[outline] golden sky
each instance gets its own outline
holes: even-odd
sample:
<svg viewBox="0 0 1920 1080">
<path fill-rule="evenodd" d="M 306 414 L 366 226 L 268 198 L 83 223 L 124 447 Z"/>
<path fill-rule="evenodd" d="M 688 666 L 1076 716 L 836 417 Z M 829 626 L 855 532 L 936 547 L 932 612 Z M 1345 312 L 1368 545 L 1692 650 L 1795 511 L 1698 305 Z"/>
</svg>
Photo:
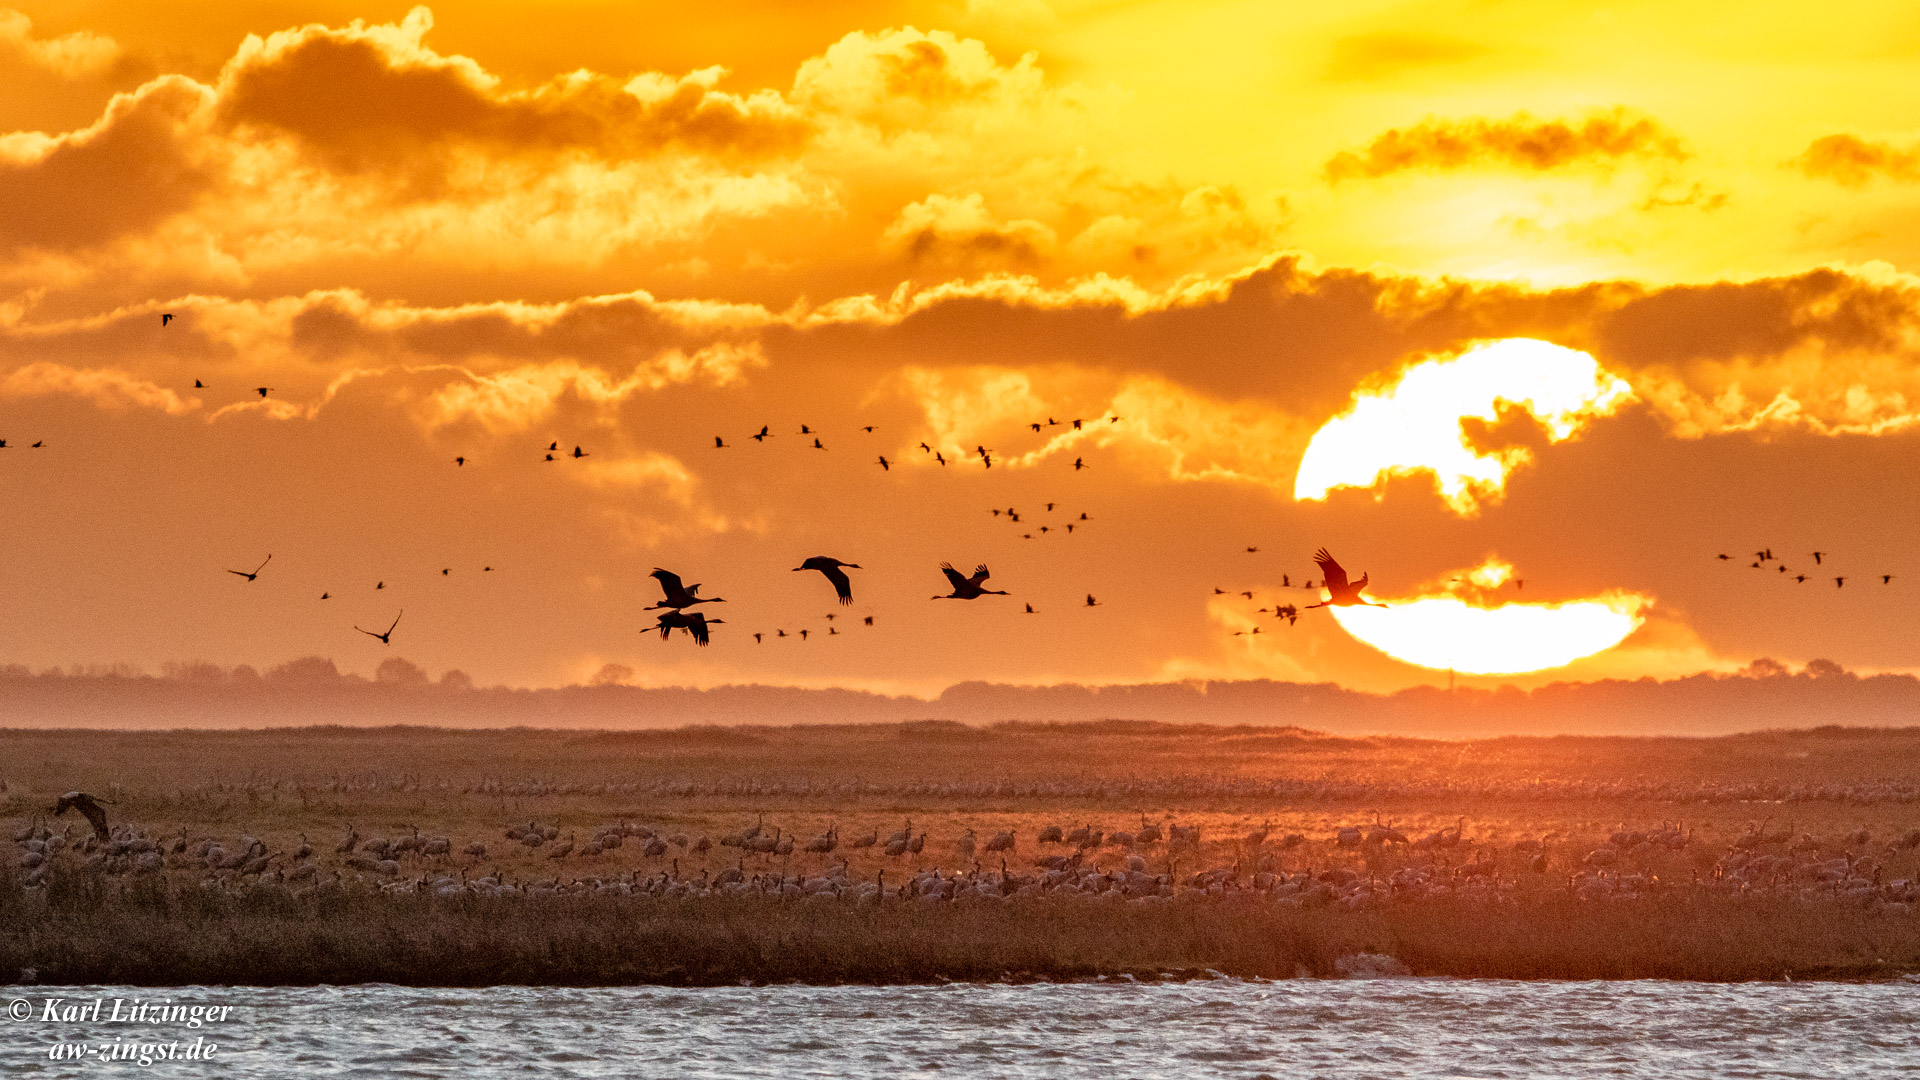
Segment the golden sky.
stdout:
<svg viewBox="0 0 1920 1080">
<path fill-rule="evenodd" d="M 927 693 L 969 679 L 1030 683 L 1269 677 L 1384 689 L 1445 680 L 1444 663 L 1543 668 L 1513 681 L 1656 675 L 1823 657 L 1863 670 L 1920 670 L 1920 277 L 1920 9 L 1888 4 L 1149 3 L 971 0 L 931 3 L 224 3 L 170 11 L 128 3 L 1 1 L 0 212 L 1 663 L 274 663 L 318 653 L 364 673 L 392 654 L 489 683 L 795 684 Z M 657 565 L 726 598 L 712 648 L 644 635 Z M 1308 612 L 1292 625 L 1255 609 L 1313 602 L 1311 552 L 1324 544 L 1402 614 Z M 941 562 L 989 565 L 1007 597 L 936 603 Z M 789 571 L 812 554 L 861 563 L 844 613 L 820 576 Z M 1533 644 L 1626 638 L 1568 666 Z M 1353 638 L 1379 618 L 1405 664 Z M 406 612 L 390 647 L 356 633 Z M 227 575 L 274 554 L 256 582 Z"/>
</svg>

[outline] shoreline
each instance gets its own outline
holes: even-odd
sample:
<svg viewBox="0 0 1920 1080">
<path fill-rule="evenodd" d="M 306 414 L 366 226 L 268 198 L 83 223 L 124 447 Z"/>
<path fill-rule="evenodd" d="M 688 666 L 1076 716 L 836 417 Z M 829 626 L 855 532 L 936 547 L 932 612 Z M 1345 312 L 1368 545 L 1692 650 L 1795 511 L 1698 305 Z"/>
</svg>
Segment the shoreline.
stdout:
<svg viewBox="0 0 1920 1080">
<path fill-rule="evenodd" d="M 1218 977 L 1276 979 L 1399 975 L 1531 981 L 1652 979 L 1695 982 L 1810 981 L 1883 982 L 1920 972 L 1920 918 L 1843 902 L 1673 894 L 1595 903 L 1571 897 L 1518 901 L 1428 900 L 1353 910 L 1328 905 L 1292 906 L 1254 895 L 1182 897 L 1158 904 L 1073 896 L 927 902 L 894 898 L 868 902 L 752 895 L 712 899 L 619 895 L 480 898 L 358 892 L 318 898 L 268 894 L 217 898 L 164 889 L 104 890 L 56 887 L 44 901 L 0 900 L 0 968 L 13 983 L 31 971 L 35 984 L 148 986 L 217 985 L 591 986 L 870 985 L 1119 981 L 1166 982 Z"/>
</svg>

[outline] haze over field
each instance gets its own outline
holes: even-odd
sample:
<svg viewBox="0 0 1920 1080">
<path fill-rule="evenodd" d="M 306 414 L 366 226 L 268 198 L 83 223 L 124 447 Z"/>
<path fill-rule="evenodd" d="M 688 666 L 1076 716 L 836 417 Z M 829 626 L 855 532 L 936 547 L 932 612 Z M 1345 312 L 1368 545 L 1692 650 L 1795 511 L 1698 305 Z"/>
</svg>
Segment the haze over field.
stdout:
<svg viewBox="0 0 1920 1080">
<path fill-rule="evenodd" d="M 1900 5 L 1335 6 L 1004 0 L 695 6 L 315 3 L 215 3 L 190 16 L 114 1 L 8 0 L 0 13 L 0 243 L 0 662 L 63 675 L 0 677 L 0 723 L 230 723 L 288 685 L 351 720 L 399 720 L 393 701 L 462 701 L 447 723 L 544 723 L 524 702 L 565 699 L 569 725 L 616 701 L 696 722 L 722 698 L 611 691 L 607 686 L 727 688 L 734 719 L 1101 717 L 1260 719 L 1352 730 L 1694 730 L 1913 719 L 1920 658 L 1920 228 L 1920 16 Z M 652 634 L 656 566 L 703 585 L 713 644 Z M 1315 610 L 1322 545 L 1387 608 Z M 990 566 L 999 596 L 945 602 L 940 563 Z M 854 563 L 851 606 L 800 561 L 820 554 Z M 1457 679 L 1469 704 L 1398 692 Z M 574 689 L 516 698 L 470 685 Z M 155 674 L 141 679 L 86 675 L 113 663 Z"/>
</svg>

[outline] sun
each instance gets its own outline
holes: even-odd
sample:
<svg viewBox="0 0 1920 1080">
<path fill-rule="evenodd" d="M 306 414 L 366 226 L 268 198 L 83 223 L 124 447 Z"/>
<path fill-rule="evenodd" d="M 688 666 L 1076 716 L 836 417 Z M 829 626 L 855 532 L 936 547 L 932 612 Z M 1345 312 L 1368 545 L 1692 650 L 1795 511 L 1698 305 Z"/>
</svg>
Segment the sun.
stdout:
<svg viewBox="0 0 1920 1080">
<path fill-rule="evenodd" d="M 1644 621 L 1642 612 L 1650 601 L 1637 594 L 1616 590 L 1596 597 L 1549 603 L 1505 603 L 1481 607 L 1453 594 L 1387 601 L 1389 608 L 1337 607 L 1329 609 L 1340 626 L 1353 637 L 1394 658 L 1416 666 L 1485 675 L 1521 674 L 1563 666 L 1618 645 Z"/>
<path fill-rule="evenodd" d="M 1321 500 L 1338 487 L 1369 488 L 1391 475 L 1430 474 L 1442 499 L 1460 516 L 1473 516 L 1482 503 L 1498 499 L 1511 472 L 1531 458 L 1525 447 L 1483 450 L 1470 444 L 1463 421 L 1496 421 L 1503 405 L 1523 410 L 1540 423 L 1550 444 L 1574 437 L 1593 419 L 1610 415 L 1635 398 L 1627 383 L 1603 369 L 1591 354 L 1533 339 L 1513 338 L 1477 343 L 1458 355 L 1425 360 L 1408 366 L 1389 387 L 1357 391 L 1348 410 L 1324 423 L 1312 437 L 1296 472 L 1295 500 Z"/>
</svg>

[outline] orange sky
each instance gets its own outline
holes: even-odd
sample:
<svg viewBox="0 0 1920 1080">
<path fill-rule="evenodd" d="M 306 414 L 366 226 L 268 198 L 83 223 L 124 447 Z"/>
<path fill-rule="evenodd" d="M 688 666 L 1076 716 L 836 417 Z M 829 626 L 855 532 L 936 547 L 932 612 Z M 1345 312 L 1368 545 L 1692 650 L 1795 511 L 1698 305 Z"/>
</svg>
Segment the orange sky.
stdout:
<svg viewBox="0 0 1920 1080">
<path fill-rule="evenodd" d="M 1920 670 L 1913 591 L 1920 580 L 1920 13 L 1902 5 L 1392 3 L 1310 6 L 1021 0 L 785 5 L 227 3 L 182 14 L 127 3 L 0 3 L 0 223 L 1 663 L 272 663 L 316 653 L 365 673 L 391 654 L 490 683 L 792 684 L 927 693 L 968 678 L 1027 683 L 1269 677 L 1388 689 L 1446 679 L 1360 644 L 1322 611 L 1280 623 L 1254 609 L 1318 599 L 1299 589 L 1321 544 L 1395 602 L 1452 590 L 1470 568 L 1508 563 L 1538 605 L 1627 596 L 1641 625 L 1618 647 L 1514 682 L 1733 669 L 1759 656 Z M 1548 341 L 1592 358 L 1561 406 L 1515 404 L 1546 361 L 1440 386 L 1475 342 Z M 726 598 L 712 648 L 642 634 L 657 565 Z M 987 563 L 1010 597 L 935 603 L 940 562 Z M 816 553 L 863 564 L 843 619 L 821 578 L 789 570 Z M 1336 474 L 1347 484 L 1303 495 L 1302 456 L 1323 429 Z M 407 611 L 390 647 L 355 633 Z M 1762 546 L 1810 582 L 1747 565 Z M 1467 598 L 1483 607 L 1521 598 L 1509 583 Z M 544 462 L 551 441 L 591 456 Z"/>
</svg>

